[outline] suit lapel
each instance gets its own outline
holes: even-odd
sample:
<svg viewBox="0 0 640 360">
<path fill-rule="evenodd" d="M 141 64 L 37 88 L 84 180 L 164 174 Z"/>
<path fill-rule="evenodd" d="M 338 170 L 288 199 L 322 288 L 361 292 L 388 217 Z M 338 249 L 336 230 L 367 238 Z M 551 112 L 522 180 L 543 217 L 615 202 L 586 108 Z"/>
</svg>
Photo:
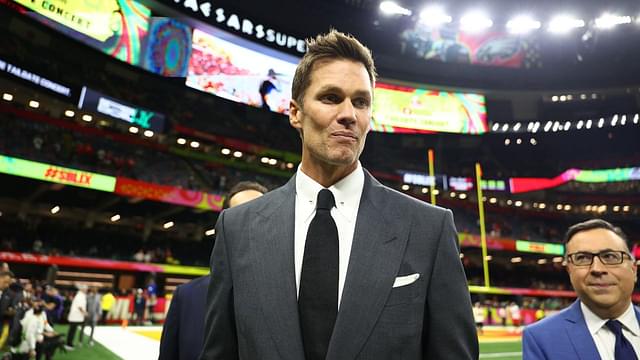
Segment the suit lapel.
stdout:
<svg viewBox="0 0 640 360">
<path fill-rule="evenodd" d="M 281 359 L 294 360 L 304 359 L 304 354 L 299 323 L 295 280 L 294 249 L 295 175 L 284 187 L 274 190 L 273 199 L 263 208 L 257 211 L 254 226 L 248 233 L 252 234 L 251 245 L 255 267 L 256 286 L 262 298 L 263 313 L 267 324 L 271 329 L 271 334 L 278 348 Z"/>
<path fill-rule="evenodd" d="M 349 263 L 339 311 L 328 351 L 327 359 L 355 359 L 373 328 L 385 304 L 400 266 L 407 240 L 406 234 L 400 234 L 409 229 L 395 229 L 394 225 L 402 222 L 389 219 L 387 214 L 395 214 L 399 216 L 401 212 L 393 210 L 393 203 L 388 203 L 385 189 L 365 171 L 365 183 L 359 207 Z"/>
<path fill-rule="evenodd" d="M 593 338 L 590 333 L 583 315 L 579 299 L 571 305 L 565 316 L 566 324 L 565 330 L 579 359 L 584 360 L 601 360 Z"/>
</svg>

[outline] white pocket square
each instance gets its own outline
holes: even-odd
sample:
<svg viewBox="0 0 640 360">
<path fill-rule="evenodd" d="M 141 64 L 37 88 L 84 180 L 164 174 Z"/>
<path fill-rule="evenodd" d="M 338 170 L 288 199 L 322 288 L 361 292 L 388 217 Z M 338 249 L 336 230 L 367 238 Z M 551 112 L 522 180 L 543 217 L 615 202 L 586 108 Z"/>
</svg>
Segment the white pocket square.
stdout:
<svg viewBox="0 0 640 360">
<path fill-rule="evenodd" d="M 420 275 L 419 273 L 415 273 L 409 275 L 397 277 L 396 278 L 393 285 L 393 288 L 400 287 L 412 284 L 413 283 L 419 279 Z"/>
</svg>

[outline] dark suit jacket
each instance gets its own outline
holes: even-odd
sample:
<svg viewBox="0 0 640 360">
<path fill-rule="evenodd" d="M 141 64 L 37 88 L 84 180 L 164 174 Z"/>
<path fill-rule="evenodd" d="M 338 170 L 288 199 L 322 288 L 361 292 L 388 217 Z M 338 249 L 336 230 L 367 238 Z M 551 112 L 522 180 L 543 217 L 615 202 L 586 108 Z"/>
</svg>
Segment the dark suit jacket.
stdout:
<svg viewBox="0 0 640 360">
<path fill-rule="evenodd" d="M 365 182 L 358 213 L 350 258 L 341 302 L 327 356 L 327 360 L 372 359 L 448 359 L 462 360 L 478 358 L 478 346 L 469 293 L 459 255 L 458 242 L 451 212 L 409 197 L 382 185 L 365 171 Z M 220 215 L 216 227 L 217 238 L 211 257 L 212 275 L 207 297 L 207 315 L 205 323 L 205 341 L 201 359 L 212 360 L 252 359 L 261 360 L 302 360 L 304 355 L 299 322 L 294 267 L 295 176 L 284 186 L 248 203 L 226 210 Z M 419 280 L 402 287 L 393 287 L 396 277 L 420 273 Z"/>
<path fill-rule="evenodd" d="M 161 339 L 159 360 L 196 360 L 202 349 L 204 330 L 205 303 L 210 276 L 208 275 L 193 280 L 177 287 L 173 295 L 169 310 L 164 324 Z"/>
<path fill-rule="evenodd" d="M 568 360 L 601 360 L 594 341 L 590 333 L 578 300 L 569 307 L 550 317 L 542 320 L 525 328 L 523 334 L 523 360 L 553 360 L 557 359 Z M 640 322 L 640 311 L 634 306 L 636 317 Z"/>
</svg>

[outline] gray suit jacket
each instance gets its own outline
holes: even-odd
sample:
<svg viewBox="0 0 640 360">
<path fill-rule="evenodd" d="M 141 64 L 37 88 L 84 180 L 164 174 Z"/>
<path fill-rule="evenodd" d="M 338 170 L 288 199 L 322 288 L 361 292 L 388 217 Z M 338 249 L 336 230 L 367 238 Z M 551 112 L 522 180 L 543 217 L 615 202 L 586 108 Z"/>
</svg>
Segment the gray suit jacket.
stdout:
<svg viewBox="0 0 640 360">
<path fill-rule="evenodd" d="M 365 183 L 358 213 L 349 264 L 340 307 L 327 355 L 327 360 L 368 359 L 449 359 L 462 360 L 478 358 L 478 343 L 466 279 L 459 257 L 458 242 L 451 212 L 416 200 L 382 185 L 365 171 Z M 207 297 L 207 312 L 205 322 L 205 341 L 201 359 L 212 360 L 250 359 L 263 360 L 303 360 L 304 356 L 299 323 L 294 267 L 294 230 L 295 176 L 286 185 L 248 203 L 226 210 L 220 215 L 216 227 L 217 238 L 211 257 L 212 275 Z M 421 278 L 409 285 L 393 288 L 395 277 L 419 273 Z"/>
</svg>

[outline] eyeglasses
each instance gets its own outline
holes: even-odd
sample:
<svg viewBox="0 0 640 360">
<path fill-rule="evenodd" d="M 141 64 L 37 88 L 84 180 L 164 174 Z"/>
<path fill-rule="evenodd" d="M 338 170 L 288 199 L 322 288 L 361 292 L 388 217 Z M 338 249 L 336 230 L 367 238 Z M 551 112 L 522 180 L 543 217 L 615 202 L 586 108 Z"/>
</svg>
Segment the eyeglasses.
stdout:
<svg viewBox="0 0 640 360">
<path fill-rule="evenodd" d="M 578 252 L 570 254 L 567 254 L 567 258 L 570 262 L 576 266 L 591 266 L 596 255 L 604 265 L 618 265 L 624 263 L 625 256 L 632 260 L 632 256 L 628 253 L 624 251 L 603 250 L 597 253 L 585 252 Z"/>
</svg>

